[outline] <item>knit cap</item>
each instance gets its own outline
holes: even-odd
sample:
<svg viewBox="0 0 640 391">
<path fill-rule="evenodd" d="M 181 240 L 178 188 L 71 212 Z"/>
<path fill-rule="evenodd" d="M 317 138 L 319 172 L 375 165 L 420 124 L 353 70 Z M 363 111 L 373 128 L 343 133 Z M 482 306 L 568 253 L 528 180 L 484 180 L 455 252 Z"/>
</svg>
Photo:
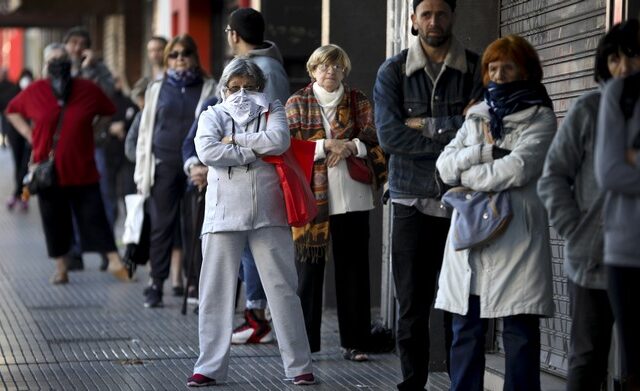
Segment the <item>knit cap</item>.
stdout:
<svg viewBox="0 0 640 391">
<path fill-rule="evenodd" d="M 265 23 L 262 14 L 254 9 L 250 8 L 240 8 L 231 13 L 229 20 L 229 28 L 234 31 L 245 41 L 250 44 L 257 45 L 262 44 L 264 40 Z"/>
<path fill-rule="evenodd" d="M 443 0 L 444 2 L 450 6 L 452 12 L 455 12 L 456 4 L 456 0 Z M 413 10 L 415 14 L 416 9 L 420 3 L 425 0 L 413 0 Z M 411 26 L 411 31 L 412 35 L 416 36 L 418 35 L 418 31 L 412 27 Z"/>
</svg>

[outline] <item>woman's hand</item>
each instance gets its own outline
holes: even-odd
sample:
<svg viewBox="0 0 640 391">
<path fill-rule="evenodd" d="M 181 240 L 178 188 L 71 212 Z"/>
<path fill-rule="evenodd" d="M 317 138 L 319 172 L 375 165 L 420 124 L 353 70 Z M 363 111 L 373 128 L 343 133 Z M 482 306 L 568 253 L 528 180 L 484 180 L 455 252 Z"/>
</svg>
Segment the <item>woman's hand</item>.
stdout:
<svg viewBox="0 0 640 391">
<path fill-rule="evenodd" d="M 324 148 L 326 152 L 330 152 L 338 155 L 342 158 L 346 158 L 351 155 L 357 152 L 357 148 L 354 142 L 349 140 L 337 139 L 326 139 L 324 142 Z"/>
<path fill-rule="evenodd" d="M 227 135 L 229 136 L 225 136 L 219 141 L 223 144 L 234 144 L 233 136 L 231 135 Z"/>
<path fill-rule="evenodd" d="M 484 121 L 482 125 L 485 142 L 485 143 L 490 144 L 495 144 L 495 141 L 490 131 L 489 124 L 485 122 Z"/>
<path fill-rule="evenodd" d="M 338 164 L 340 160 L 345 159 L 350 156 L 357 153 L 357 148 L 354 142 L 349 140 L 335 139 L 328 139 L 324 141 L 324 147 L 327 154 L 326 163 L 328 167 L 334 167 Z"/>
</svg>

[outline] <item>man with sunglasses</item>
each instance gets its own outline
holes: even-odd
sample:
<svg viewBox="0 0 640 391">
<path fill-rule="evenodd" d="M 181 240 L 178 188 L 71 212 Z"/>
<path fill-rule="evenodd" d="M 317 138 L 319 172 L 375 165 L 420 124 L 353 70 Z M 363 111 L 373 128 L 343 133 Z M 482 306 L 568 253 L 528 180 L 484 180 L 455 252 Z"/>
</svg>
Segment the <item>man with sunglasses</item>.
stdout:
<svg viewBox="0 0 640 391">
<path fill-rule="evenodd" d="M 231 51 L 234 56 L 246 56 L 261 69 L 265 76 L 266 82 L 263 92 L 270 103 L 278 99 L 283 105 L 290 95 L 289 88 L 289 80 L 282 64 L 283 60 L 279 50 L 273 42 L 264 40 L 265 21 L 261 13 L 251 8 L 240 8 L 230 14 L 228 26 L 225 31 Z M 266 297 L 251 252 L 246 247 L 242 257 L 240 277 L 245 283 L 247 300 L 244 314 L 245 322 L 234 330 L 232 337 L 232 343 L 240 344 L 249 343 L 267 343 L 273 340 L 271 328 L 265 317 Z"/>
</svg>

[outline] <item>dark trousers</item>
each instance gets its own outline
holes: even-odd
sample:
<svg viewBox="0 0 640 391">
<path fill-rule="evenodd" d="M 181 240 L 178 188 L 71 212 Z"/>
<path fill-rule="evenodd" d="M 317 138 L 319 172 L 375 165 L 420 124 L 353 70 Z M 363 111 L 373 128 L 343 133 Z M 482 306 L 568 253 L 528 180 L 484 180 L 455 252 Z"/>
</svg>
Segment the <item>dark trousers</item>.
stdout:
<svg viewBox="0 0 640 391">
<path fill-rule="evenodd" d="M 180 207 L 186 186 L 186 176 L 179 164 L 163 163 L 156 165 L 154 182 L 149 200 L 149 213 L 151 221 L 150 254 L 151 270 L 150 275 L 154 280 L 163 281 L 167 279 L 170 271 L 171 253 L 173 248 L 181 248 L 180 221 Z"/>
<path fill-rule="evenodd" d="M 606 290 L 585 288 L 568 281 L 571 303 L 572 322 L 568 369 L 567 391 L 600 391 L 607 378 L 608 359 L 612 333 L 612 329 L 614 321 L 608 295 Z"/>
<path fill-rule="evenodd" d="M 393 203 L 392 262 L 392 268 L 399 309 L 399 316 L 397 326 L 397 344 L 400 360 L 403 380 L 398 386 L 398 390 L 423 390 L 427 382 L 430 356 L 429 317 L 437 283 L 437 277 L 441 267 L 446 239 L 450 223 L 449 219 L 430 216 L 421 213 L 415 208 Z"/>
<path fill-rule="evenodd" d="M 369 243 L 369 211 L 361 211 L 331 216 L 329 221 L 335 270 L 335 277 L 338 321 L 341 347 L 366 351 L 370 335 L 371 321 L 368 241 Z M 316 259 L 306 259 L 302 262 L 296 262 L 298 270 L 298 294 L 300 298 L 311 351 L 316 352 L 320 350 L 320 334 L 322 309 L 325 261 L 323 256 Z"/>
<path fill-rule="evenodd" d="M 480 318 L 480 296 L 471 295 L 469 299 L 469 310 L 466 316 L 453 314 L 453 340 L 451 348 L 451 365 L 450 374 L 452 391 L 483 391 L 485 363 L 485 334 L 487 327 L 487 320 Z M 502 318 L 504 326 L 503 339 L 505 350 L 505 376 L 504 391 L 540 391 L 540 371 L 539 367 L 540 345 L 539 316 L 533 315 L 516 315 Z"/>
<path fill-rule="evenodd" d="M 202 249 L 200 237 L 204 216 L 204 208 L 206 189 L 200 191 L 195 187 L 191 187 L 185 194 L 182 211 L 183 215 L 182 233 L 184 246 L 183 247 L 183 254 L 185 274 L 187 278 L 188 286 L 197 288 L 199 279 L 202 262 Z"/>
<path fill-rule="evenodd" d="M 629 390 L 640 390 L 640 318 L 638 314 L 638 303 L 640 299 L 640 291 L 637 284 L 640 280 L 640 268 L 608 266 L 607 270 L 608 274 L 608 292 L 618 334 L 620 338 L 620 346 L 622 355 L 623 375 L 622 383 L 626 385 Z"/>
<path fill-rule="evenodd" d="M 38 194 L 38 200 L 49 257 L 53 258 L 63 256 L 69 252 L 74 234 L 72 219 L 73 215 L 77 224 L 77 230 L 82 251 L 103 253 L 116 251 L 114 237 L 106 216 L 98 183 L 92 185 L 76 186 L 54 187 Z"/>
<path fill-rule="evenodd" d="M 6 123 L 3 118 L 3 123 L 6 127 L 6 131 L 12 151 L 14 163 L 14 179 L 15 183 L 14 194 L 15 197 L 20 197 L 22 192 L 22 185 L 23 179 L 27 172 L 31 151 L 31 147 L 24 137 L 20 134 L 7 121 Z"/>
</svg>

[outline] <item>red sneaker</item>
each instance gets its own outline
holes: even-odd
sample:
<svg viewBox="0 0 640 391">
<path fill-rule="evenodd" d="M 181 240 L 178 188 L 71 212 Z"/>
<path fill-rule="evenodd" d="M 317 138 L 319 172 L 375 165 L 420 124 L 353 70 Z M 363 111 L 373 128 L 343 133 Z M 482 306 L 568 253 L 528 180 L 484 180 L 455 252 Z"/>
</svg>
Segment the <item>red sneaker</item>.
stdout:
<svg viewBox="0 0 640 391">
<path fill-rule="evenodd" d="M 200 374 L 196 373 L 189 377 L 187 381 L 187 386 L 190 387 L 202 387 L 209 386 L 217 384 L 216 383 L 215 379 L 210 378 Z"/>
<path fill-rule="evenodd" d="M 294 385 L 311 385 L 316 383 L 314 376 L 312 373 L 307 373 L 305 374 L 299 375 L 294 377 L 293 382 Z"/>
</svg>

